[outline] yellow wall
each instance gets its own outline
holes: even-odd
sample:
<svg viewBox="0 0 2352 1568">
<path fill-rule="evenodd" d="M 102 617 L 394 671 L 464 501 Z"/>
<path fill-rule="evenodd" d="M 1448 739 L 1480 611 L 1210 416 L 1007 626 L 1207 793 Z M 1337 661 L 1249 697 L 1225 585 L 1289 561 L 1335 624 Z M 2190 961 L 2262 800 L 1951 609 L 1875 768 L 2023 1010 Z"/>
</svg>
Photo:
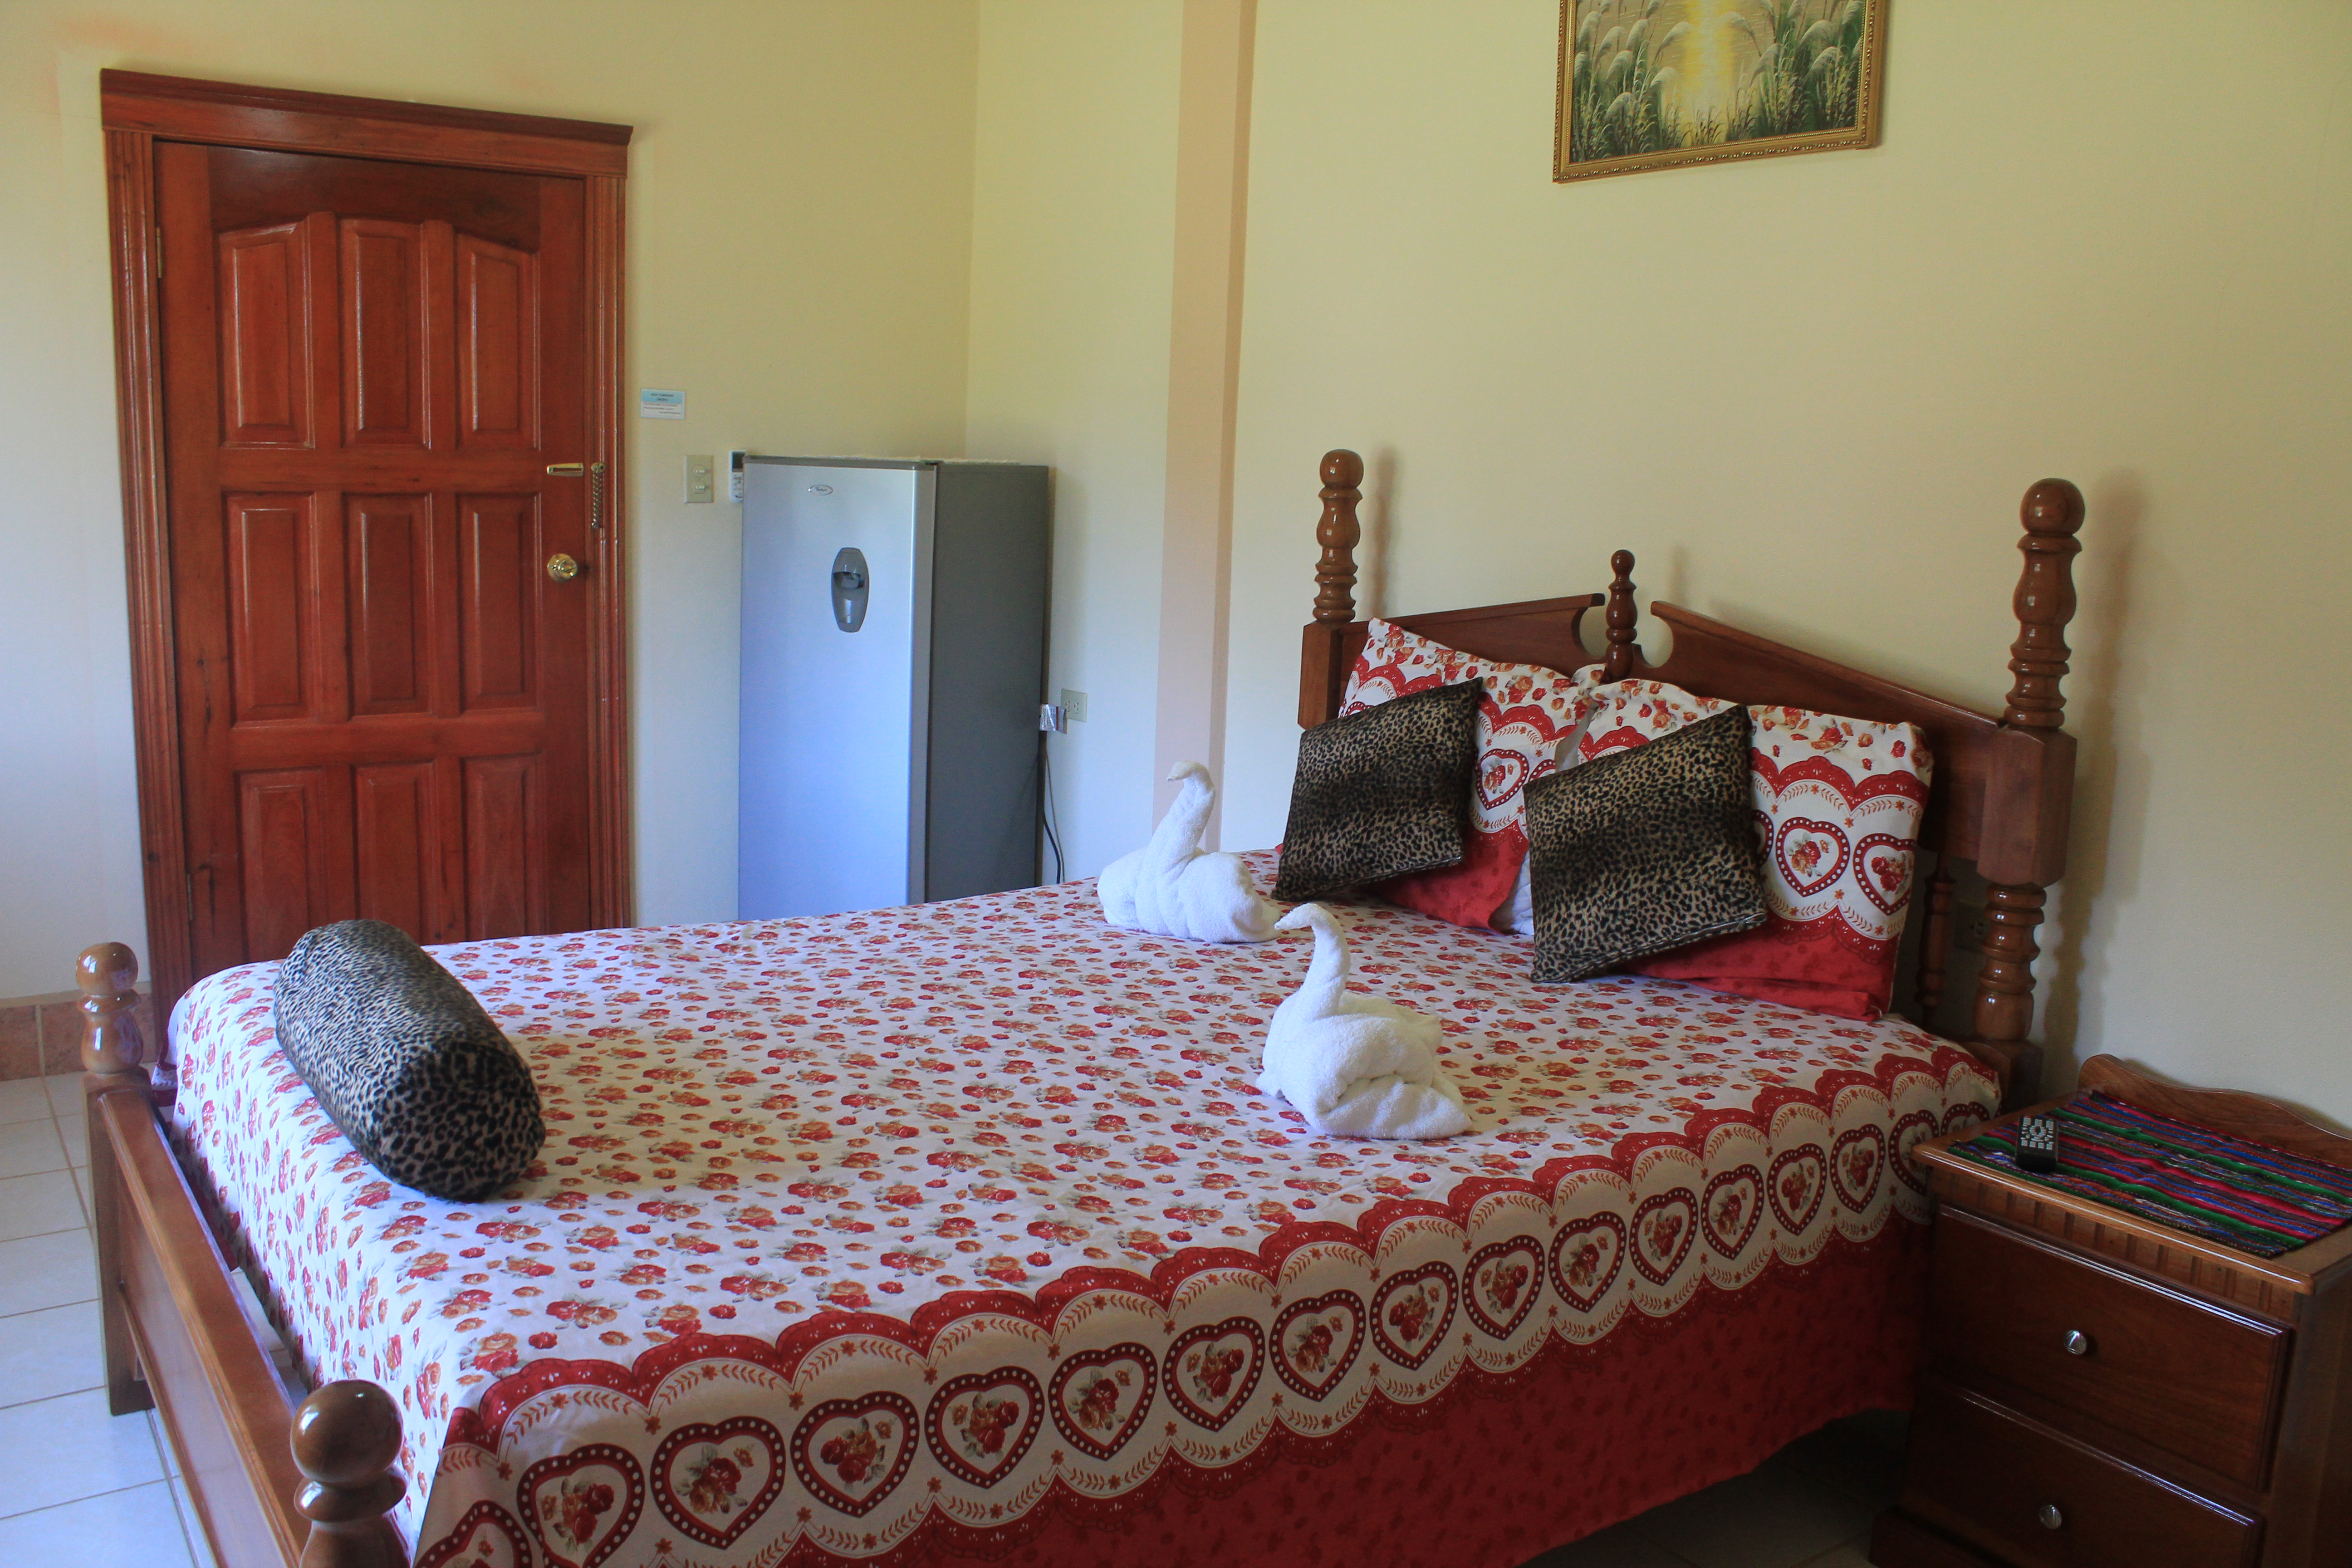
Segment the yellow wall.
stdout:
<svg viewBox="0 0 2352 1568">
<path fill-rule="evenodd" d="M 1050 742 L 1070 875 L 1088 875 L 1150 833 L 1169 411 L 1181 0 L 980 0 L 968 438 L 971 455 L 1055 465 L 1054 602 L 1049 691 L 1070 688 L 1088 694 L 1088 718 Z"/>
<path fill-rule="evenodd" d="M 2276 1092 L 2352 1120 L 2352 1030 L 2336 984 L 2352 945 L 2352 827 L 2346 826 L 2352 593 L 2352 12 L 2336 0 L 2191 3 L 1903 0 L 1893 17 L 1882 148 L 1556 185 L 1548 179 L 1558 7 L 1549 0 L 1260 0 L 1236 498 L 1226 842 L 1274 840 L 1293 752 L 1297 635 L 1312 596 L 1315 461 L 1328 446 L 1356 446 L 1371 466 L 1372 606 L 1401 613 L 1599 587 L 1612 546 L 1634 548 L 1648 591 L 1980 706 L 2002 697 L 2019 494 L 2046 473 L 2074 478 L 2090 497 L 2069 721 L 2084 744 L 2071 875 L 2061 894 L 2047 1030 L 2063 1053 L 2121 1052 L 2195 1079 Z"/>
<path fill-rule="evenodd" d="M 633 621 L 639 912 L 647 921 L 728 918 L 734 907 L 735 615 L 740 508 L 680 504 L 682 455 L 727 450 L 959 455 L 962 451 L 975 22 L 971 0 L 712 0 L 652 7 L 637 0 L 14 0 L 0 8 L 0 996 L 59 990 L 78 946 L 103 936 L 142 936 L 96 72 L 104 66 L 634 123 L 629 211 L 627 384 L 686 388 L 690 417 L 681 423 L 626 421 L 634 498 Z"/>
</svg>

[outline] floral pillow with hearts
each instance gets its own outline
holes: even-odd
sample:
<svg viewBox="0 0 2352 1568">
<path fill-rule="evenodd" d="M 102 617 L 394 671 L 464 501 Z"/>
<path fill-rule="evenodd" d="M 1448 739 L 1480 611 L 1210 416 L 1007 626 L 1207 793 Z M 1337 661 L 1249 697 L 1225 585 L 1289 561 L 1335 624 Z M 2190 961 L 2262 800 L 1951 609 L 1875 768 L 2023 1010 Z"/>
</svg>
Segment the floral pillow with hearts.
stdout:
<svg viewBox="0 0 2352 1568">
<path fill-rule="evenodd" d="M 1376 618 L 1349 677 L 1340 710 L 1341 717 L 1427 689 L 1483 679 L 1485 693 L 1476 725 L 1477 759 L 1467 812 L 1464 858 L 1454 864 L 1376 883 L 1373 889 L 1392 902 L 1465 926 L 1486 928 L 1511 896 L 1528 850 L 1521 791 L 1528 783 L 1552 771 L 1560 742 L 1577 732 L 1590 701 L 1569 675 L 1538 666 L 1484 659 L 1444 646 Z"/>
<path fill-rule="evenodd" d="M 1603 680 L 1598 665 L 1580 669 L 1575 680 L 1591 711 L 1591 719 L 1576 743 L 1579 761 L 1587 762 L 1635 747 L 1727 710 L 1735 704 L 1691 693 L 1664 682 L 1650 679 Z"/>
<path fill-rule="evenodd" d="M 1857 721 L 1788 707 L 1751 707 L 1751 776 L 1754 815 L 1764 855 L 1769 921 L 1759 930 L 1710 940 L 1626 965 L 1634 972 L 1850 1017 L 1874 1019 L 1888 1009 L 1933 762 L 1918 731 L 1912 724 Z"/>
</svg>

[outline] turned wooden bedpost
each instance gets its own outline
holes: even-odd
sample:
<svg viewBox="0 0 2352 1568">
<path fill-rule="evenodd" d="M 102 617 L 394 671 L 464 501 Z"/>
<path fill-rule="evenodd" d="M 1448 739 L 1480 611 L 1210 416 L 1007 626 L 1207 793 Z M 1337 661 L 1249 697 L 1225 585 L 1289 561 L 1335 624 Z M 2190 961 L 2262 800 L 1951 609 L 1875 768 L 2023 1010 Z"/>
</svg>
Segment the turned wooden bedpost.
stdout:
<svg viewBox="0 0 2352 1568">
<path fill-rule="evenodd" d="M 1318 588 L 1311 624 L 1304 629 L 1299 717 L 1302 727 L 1310 728 L 1336 717 L 1344 691 L 1349 662 L 1345 655 L 1346 633 L 1355 616 L 1353 592 L 1358 579 L 1354 552 L 1361 538 L 1357 509 L 1361 500 L 1362 459 L 1352 450 L 1335 449 L 1327 453 L 1320 463 L 1322 512 L 1316 531 L 1322 551 L 1316 571 Z"/>
<path fill-rule="evenodd" d="M 392 1467 L 398 1455 L 402 1430 L 397 1406 L 385 1389 L 362 1379 L 325 1384 L 308 1396 L 294 1415 L 290 1441 L 295 1462 L 307 1480 L 295 1500 L 298 1510 L 313 1522 L 300 1561 L 301 1568 L 400 1568 L 407 1562 L 399 1537 L 385 1515 L 404 1495 L 406 1482 Z"/>
<path fill-rule="evenodd" d="M 121 1219 L 122 1176 L 100 1112 L 100 1100 L 113 1093 L 135 1093 L 144 1104 L 148 1099 L 147 1052 L 137 1011 L 138 960 L 130 948 L 120 942 L 101 942 L 86 949 L 78 959 L 76 977 L 81 994 L 84 1108 L 101 1324 L 104 1371 L 110 1414 L 123 1415 L 150 1408 L 153 1402 L 138 1363 L 121 1290 Z"/>
<path fill-rule="evenodd" d="M 1633 672 L 1639 651 L 1635 641 L 1638 613 L 1632 573 L 1636 563 L 1633 552 L 1621 549 L 1611 554 L 1612 579 L 1607 596 L 1604 616 L 1606 646 L 1602 662 L 1603 679 L 1612 681 L 1629 678 Z"/>
<path fill-rule="evenodd" d="M 2029 489 L 2021 508 L 2024 564 L 2013 603 L 2021 628 L 2008 665 L 2013 676 L 1987 794 L 1986 822 L 2004 824 L 1999 837 L 1988 833 L 1978 864 L 1987 881 L 1984 955 L 1973 998 L 1973 1040 L 2009 1063 L 2004 1104 L 2024 1103 L 2038 1094 L 2042 1048 L 2027 1040 L 2034 1011 L 2035 932 L 2042 919 L 2047 887 L 2063 875 L 2074 744 L 2063 730 L 2063 685 L 2071 655 L 2063 633 L 2077 606 L 2071 570 L 2085 507 L 2073 484 L 2053 478 Z"/>
</svg>

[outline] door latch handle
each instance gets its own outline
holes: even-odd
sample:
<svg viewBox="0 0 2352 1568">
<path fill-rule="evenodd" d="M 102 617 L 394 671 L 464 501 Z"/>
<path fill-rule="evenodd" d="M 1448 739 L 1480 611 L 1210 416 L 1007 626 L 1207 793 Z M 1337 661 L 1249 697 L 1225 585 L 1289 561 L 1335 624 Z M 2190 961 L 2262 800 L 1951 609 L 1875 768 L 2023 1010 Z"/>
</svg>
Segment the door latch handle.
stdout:
<svg viewBox="0 0 2352 1568">
<path fill-rule="evenodd" d="M 586 476 L 591 479 L 589 522 L 592 531 L 602 531 L 602 503 L 605 464 L 600 460 L 584 464 L 577 462 L 546 465 L 545 471 L 550 477 L 576 478 Z"/>
</svg>

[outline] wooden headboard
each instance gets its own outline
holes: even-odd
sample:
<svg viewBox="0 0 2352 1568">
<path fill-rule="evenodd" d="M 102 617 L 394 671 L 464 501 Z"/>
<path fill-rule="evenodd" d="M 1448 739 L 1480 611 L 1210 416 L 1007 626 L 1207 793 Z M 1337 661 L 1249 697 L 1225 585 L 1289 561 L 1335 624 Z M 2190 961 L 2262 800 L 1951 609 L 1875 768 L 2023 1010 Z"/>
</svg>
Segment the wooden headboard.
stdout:
<svg viewBox="0 0 2352 1568">
<path fill-rule="evenodd" d="M 1941 1005 L 1952 934 L 1953 859 L 1972 860 L 1986 881 L 1987 935 L 1965 1043 L 2001 1076 L 2004 1106 L 2029 1101 L 2038 1090 L 2042 1049 L 2026 1039 L 2034 1010 L 2033 963 L 2047 888 L 2063 874 L 2075 742 L 2061 728 L 2069 652 L 2063 632 L 2076 607 L 2071 572 L 2084 506 L 2074 485 L 2053 478 L 2030 487 L 2021 504 L 2023 568 L 2012 604 L 2021 630 L 2010 651 L 2011 690 L 2000 716 L 1990 716 L 1659 601 L 1649 609 L 1674 629 L 1671 657 L 1654 666 L 1638 646 L 1633 553 L 1615 552 L 1608 593 L 1395 617 L 1392 623 L 1482 658 L 1532 663 L 1564 671 L 1598 663 L 1607 679 L 1654 678 L 1702 695 L 1748 704 L 1793 706 L 1862 719 L 1910 721 L 1926 732 L 1936 763 L 1920 842 L 1935 857 L 1933 874 L 1915 881 L 1913 902 L 1921 925 L 1916 994 L 1923 1019 Z M 1337 716 L 1349 669 L 1368 634 L 1353 605 L 1362 463 L 1355 452 L 1337 449 L 1323 458 L 1318 595 L 1302 645 L 1299 722 L 1316 725 Z M 1595 659 L 1580 636 L 1586 613 L 1605 605 L 1605 653 Z"/>
</svg>

